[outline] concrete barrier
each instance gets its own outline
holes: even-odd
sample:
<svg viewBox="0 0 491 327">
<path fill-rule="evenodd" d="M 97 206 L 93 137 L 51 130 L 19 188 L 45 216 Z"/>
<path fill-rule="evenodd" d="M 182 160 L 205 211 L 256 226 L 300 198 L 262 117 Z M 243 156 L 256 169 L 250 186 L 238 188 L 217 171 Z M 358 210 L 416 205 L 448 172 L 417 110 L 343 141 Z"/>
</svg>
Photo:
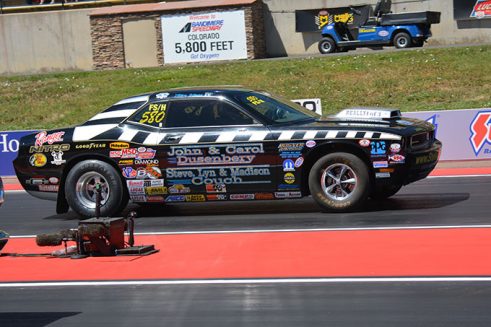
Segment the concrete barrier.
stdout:
<svg viewBox="0 0 491 327">
<path fill-rule="evenodd" d="M 92 53 L 89 18 L 88 14 L 91 10 L 73 10 L 71 11 L 59 11 L 0 15 L 0 74 L 23 74 L 53 71 L 80 70 L 92 70 Z"/>
</svg>

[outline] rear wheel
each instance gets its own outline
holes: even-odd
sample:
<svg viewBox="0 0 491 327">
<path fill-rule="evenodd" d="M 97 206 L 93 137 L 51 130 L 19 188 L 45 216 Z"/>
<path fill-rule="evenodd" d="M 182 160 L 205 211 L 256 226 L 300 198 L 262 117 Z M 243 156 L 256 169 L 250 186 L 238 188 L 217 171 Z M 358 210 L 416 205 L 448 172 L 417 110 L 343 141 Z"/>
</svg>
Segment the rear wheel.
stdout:
<svg viewBox="0 0 491 327">
<path fill-rule="evenodd" d="M 368 197 L 369 187 L 369 178 L 368 169 L 365 163 L 359 158 L 352 154 L 339 152 L 326 155 L 318 160 L 313 166 L 309 175 L 309 185 L 310 191 L 314 199 L 320 206 L 329 211 L 340 212 L 350 211 L 362 206 Z"/>
<path fill-rule="evenodd" d="M 123 183 L 117 171 L 109 164 L 105 162 L 97 160 L 88 160 L 77 163 L 70 171 L 67 176 L 65 184 L 65 193 L 66 199 L 70 207 L 79 215 L 85 217 L 91 217 L 95 216 L 96 200 L 96 188 L 99 184 L 101 195 L 101 216 L 113 216 L 118 214 L 126 205 L 128 201 L 123 188 Z"/>
<path fill-rule="evenodd" d="M 325 37 L 321 39 L 318 44 L 318 48 L 320 53 L 323 54 L 333 53 L 336 49 L 336 44 L 332 38 L 328 37 Z"/>
<path fill-rule="evenodd" d="M 396 34 L 394 38 L 394 46 L 399 49 L 409 48 L 411 46 L 412 42 L 411 36 L 407 33 L 405 32 L 401 32 L 397 34 Z"/>
</svg>

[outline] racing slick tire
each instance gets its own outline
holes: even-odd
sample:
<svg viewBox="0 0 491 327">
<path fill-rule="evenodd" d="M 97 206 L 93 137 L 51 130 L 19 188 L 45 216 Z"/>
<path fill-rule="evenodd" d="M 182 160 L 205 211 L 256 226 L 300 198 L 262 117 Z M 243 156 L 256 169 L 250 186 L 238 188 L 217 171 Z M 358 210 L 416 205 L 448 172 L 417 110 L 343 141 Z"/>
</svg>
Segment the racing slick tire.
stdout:
<svg viewBox="0 0 491 327">
<path fill-rule="evenodd" d="M 79 215 L 85 217 L 95 217 L 96 195 L 95 188 L 98 182 L 101 186 L 101 203 L 100 214 L 104 217 L 108 217 L 116 215 L 125 208 L 129 200 L 125 194 L 123 182 L 118 173 L 111 165 L 105 162 L 97 160 L 86 160 L 78 163 L 70 169 L 65 182 L 65 193 L 66 199 L 70 207 Z"/>
<path fill-rule="evenodd" d="M 389 184 L 391 185 L 386 185 L 378 187 L 376 187 L 372 193 L 370 195 L 371 198 L 377 200 L 381 200 L 386 199 L 394 195 L 401 189 L 402 185 L 397 185 Z"/>
<path fill-rule="evenodd" d="M 408 33 L 404 32 L 400 32 L 396 34 L 393 41 L 395 47 L 399 49 L 403 49 L 411 47 L 412 43 L 412 41 L 411 37 Z"/>
<path fill-rule="evenodd" d="M 322 54 L 327 54 L 332 53 L 336 51 L 336 44 L 334 40 L 332 38 L 328 37 L 324 37 L 319 41 L 318 46 L 319 52 Z"/>
<path fill-rule="evenodd" d="M 341 212 L 352 211 L 358 208 L 364 204 L 369 194 L 369 174 L 367 166 L 359 157 L 349 153 L 336 152 L 321 157 L 313 166 L 309 174 L 309 188 L 313 198 L 322 208 L 332 212 Z"/>
</svg>

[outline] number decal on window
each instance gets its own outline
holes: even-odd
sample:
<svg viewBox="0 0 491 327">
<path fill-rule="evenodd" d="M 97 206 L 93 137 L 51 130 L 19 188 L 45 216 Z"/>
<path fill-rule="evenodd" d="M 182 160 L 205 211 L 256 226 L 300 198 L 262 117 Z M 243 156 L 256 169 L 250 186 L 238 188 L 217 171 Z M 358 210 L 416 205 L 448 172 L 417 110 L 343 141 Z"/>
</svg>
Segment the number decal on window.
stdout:
<svg viewBox="0 0 491 327">
<path fill-rule="evenodd" d="M 164 120 L 166 112 L 167 106 L 167 104 L 150 104 L 146 112 L 143 113 L 139 123 L 146 124 L 160 123 Z"/>
<path fill-rule="evenodd" d="M 265 101 L 258 98 L 255 96 L 248 96 L 247 99 L 250 103 L 254 105 L 258 105 L 264 102 Z"/>
</svg>

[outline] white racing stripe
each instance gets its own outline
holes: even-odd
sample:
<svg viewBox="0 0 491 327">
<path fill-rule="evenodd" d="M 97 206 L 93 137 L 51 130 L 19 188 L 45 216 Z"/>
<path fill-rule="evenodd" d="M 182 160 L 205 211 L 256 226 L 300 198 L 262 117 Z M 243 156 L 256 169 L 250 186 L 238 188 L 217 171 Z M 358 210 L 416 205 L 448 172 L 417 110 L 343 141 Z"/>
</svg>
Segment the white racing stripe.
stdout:
<svg viewBox="0 0 491 327">
<path fill-rule="evenodd" d="M 302 232 L 326 232 L 349 231 L 382 231 L 386 230 L 391 231 L 416 230 L 427 230 L 450 229 L 482 229 L 491 228 L 491 225 L 484 225 L 458 225 L 436 226 L 415 226 L 381 227 L 355 227 L 351 228 L 347 227 L 333 228 L 323 228 L 311 229 L 307 228 L 303 229 L 300 228 L 296 229 L 261 229 L 253 230 L 255 229 L 247 230 L 208 230 L 173 232 L 145 232 L 135 233 L 135 235 L 140 236 L 176 235 L 215 234 L 236 234 L 259 233 L 279 233 Z M 33 238 L 37 235 L 22 235 L 12 236 L 11 234 L 10 238 Z"/>
<path fill-rule="evenodd" d="M 100 113 L 91 118 L 90 121 L 111 118 L 124 118 L 129 116 L 134 113 L 137 109 L 128 109 L 126 110 L 119 110 L 108 112 Z"/>
<path fill-rule="evenodd" d="M 259 279 L 207 279 L 185 280 L 145 280 L 123 281 L 89 281 L 67 282 L 28 282 L 0 283 L 0 288 L 37 287 L 56 287 L 79 286 L 109 286 L 162 285 L 204 285 L 227 284 L 324 284 L 369 283 L 446 283 L 451 282 L 455 283 L 472 282 L 491 282 L 491 277 L 464 277 L 371 277 L 349 278 L 281 278 Z"/>
<path fill-rule="evenodd" d="M 84 126 L 76 127 L 74 130 L 72 140 L 74 142 L 82 141 L 86 141 L 90 140 L 94 137 L 103 133 L 117 126 L 117 124 L 100 124 L 102 125 L 90 126 Z"/>
</svg>

